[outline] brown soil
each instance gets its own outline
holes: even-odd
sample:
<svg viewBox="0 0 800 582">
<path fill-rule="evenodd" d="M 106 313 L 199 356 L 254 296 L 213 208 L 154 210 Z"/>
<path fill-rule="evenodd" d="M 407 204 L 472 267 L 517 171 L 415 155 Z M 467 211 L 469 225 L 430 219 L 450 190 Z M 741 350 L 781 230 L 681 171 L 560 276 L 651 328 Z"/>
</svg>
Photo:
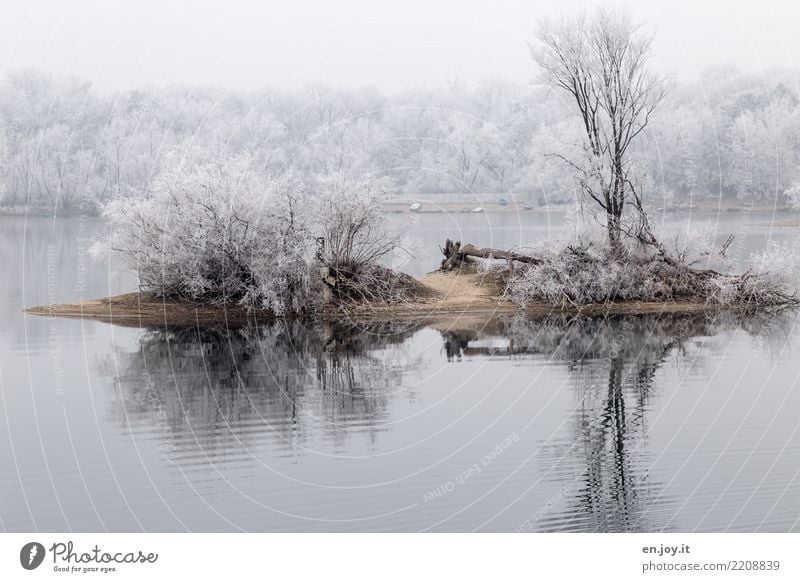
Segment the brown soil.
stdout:
<svg viewBox="0 0 800 582">
<path fill-rule="evenodd" d="M 234 306 L 220 306 L 164 299 L 145 293 L 134 292 L 106 298 L 32 307 L 25 310 L 26 313 L 42 315 L 93 319 L 128 326 L 142 326 L 224 324 L 241 324 L 254 319 L 274 319 L 271 315 L 248 310 Z"/>
</svg>

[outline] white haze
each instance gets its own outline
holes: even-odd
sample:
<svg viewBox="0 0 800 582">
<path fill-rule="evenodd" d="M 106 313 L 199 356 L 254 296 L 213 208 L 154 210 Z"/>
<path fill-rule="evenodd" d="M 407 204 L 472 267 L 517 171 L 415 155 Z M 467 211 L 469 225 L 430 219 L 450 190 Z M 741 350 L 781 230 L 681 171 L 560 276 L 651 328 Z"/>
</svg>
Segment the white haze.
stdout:
<svg viewBox="0 0 800 582">
<path fill-rule="evenodd" d="M 563 10 L 590 9 L 599 3 L 590 1 L 542 2 L 511 0 L 405 0 L 399 3 L 359 0 L 313 1 L 270 1 L 80 0 L 15 0 L 0 4 L 0 73 L 26 66 L 90 80 L 97 90 L 110 91 L 165 84 L 212 85 L 245 90 L 266 86 L 296 88 L 318 80 L 339 86 L 370 84 L 387 91 L 413 86 L 436 84 L 455 77 L 471 82 L 501 76 L 515 82 L 529 81 L 534 72 L 526 47 L 538 17 Z M 800 17 L 800 3 L 789 0 L 754 2 L 748 0 L 716 1 L 678 0 L 659 2 L 633 1 L 613 3 L 630 6 L 635 16 L 658 33 L 654 47 L 654 65 L 675 73 L 679 80 L 692 81 L 708 65 L 723 62 L 734 63 L 743 71 L 757 73 L 765 68 L 798 66 L 800 39 L 795 30 Z"/>
</svg>

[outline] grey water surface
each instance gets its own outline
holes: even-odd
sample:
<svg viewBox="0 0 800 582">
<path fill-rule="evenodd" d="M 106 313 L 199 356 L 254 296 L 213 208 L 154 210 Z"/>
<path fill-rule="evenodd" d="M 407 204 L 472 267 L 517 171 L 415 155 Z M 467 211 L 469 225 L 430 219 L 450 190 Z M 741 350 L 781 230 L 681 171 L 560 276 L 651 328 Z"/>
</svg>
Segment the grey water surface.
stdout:
<svg viewBox="0 0 800 582">
<path fill-rule="evenodd" d="M 594 318 L 457 315 L 420 322 L 309 324 L 289 320 L 238 329 L 213 328 L 145 329 L 22 314 L 24 306 L 109 295 L 136 288 L 132 274 L 111 278 L 109 265 L 94 263 L 85 252 L 100 223 L 96 219 L 0 217 L 0 527 L 9 531 L 800 531 L 800 404 L 797 317 L 795 313 L 649 315 Z M 445 236 L 503 248 L 558 236 L 565 230 L 563 213 L 536 211 L 527 214 L 421 215 L 405 231 L 417 254 L 391 258 L 399 267 L 416 274 L 435 268 L 437 246 Z M 797 232 L 763 226 L 771 216 L 708 214 L 723 241 L 730 231 L 738 236 L 731 251 L 739 261 L 770 238 L 786 239 Z"/>
</svg>

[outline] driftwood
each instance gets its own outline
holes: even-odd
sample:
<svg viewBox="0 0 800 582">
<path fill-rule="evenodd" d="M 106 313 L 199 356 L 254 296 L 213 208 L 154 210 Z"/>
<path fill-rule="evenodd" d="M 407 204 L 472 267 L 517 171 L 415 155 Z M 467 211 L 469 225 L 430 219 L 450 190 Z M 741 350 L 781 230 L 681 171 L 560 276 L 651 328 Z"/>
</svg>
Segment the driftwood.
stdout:
<svg viewBox="0 0 800 582">
<path fill-rule="evenodd" d="M 439 247 L 444 256 L 440 269 L 443 271 L 450 271 L 459 267 L 468 261 L 470 257 L 486 259 L 504 259 L 508 261 L 509 268 L 513 270 L 513 265 L 514 261 L 530 264 L 539 264 L 543 262 L 541 259 L 513 251 L 507 251 L 490 248 L 484 248 L 469 244 L 467 244 L 462 247 L 460 241 L 454 241 L 446 239 L 444 247 Z"/>
</svg>

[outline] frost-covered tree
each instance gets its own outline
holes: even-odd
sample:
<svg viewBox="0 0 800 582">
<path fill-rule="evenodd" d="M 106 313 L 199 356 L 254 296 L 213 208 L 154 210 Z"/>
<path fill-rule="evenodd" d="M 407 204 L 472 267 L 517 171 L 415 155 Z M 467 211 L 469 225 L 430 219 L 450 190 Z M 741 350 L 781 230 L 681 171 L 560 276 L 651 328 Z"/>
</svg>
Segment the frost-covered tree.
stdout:
<svg viewBox="0 0 800 582">
<path fill-rule="evenodd" d="M 572 98 L 580 116 L 583 128 L 582 156 L 576 160 L 561 156 L 575 171 L 582 190 L 603 211 L 610 245 L 617 248 L 621 243 L 623 211 L 630 199 L 641 208 L 639 193 L 635 190 L 637 181 L 629 153 L 632 144 L 647 126 L 653 113 L 665 96 L 666 86 L 663 78 L 648 69 L 651 39 L 643 34 L 627 12 L 599 8 L 589 20 L 584 16 L 555 20 L 543 19 L 537 34 L 538 44 L 532 47 L 532 55 L 543 71 L 543 80 L 551 86 L 567 92 Z"/>
</svg>

